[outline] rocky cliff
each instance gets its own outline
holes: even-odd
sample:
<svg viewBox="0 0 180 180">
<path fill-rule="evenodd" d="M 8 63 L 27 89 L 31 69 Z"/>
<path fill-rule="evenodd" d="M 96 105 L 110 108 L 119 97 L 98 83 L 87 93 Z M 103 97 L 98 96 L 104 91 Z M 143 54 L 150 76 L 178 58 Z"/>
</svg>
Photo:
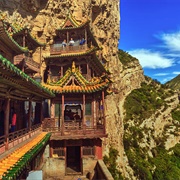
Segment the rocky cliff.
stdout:
<svg viewBox="0 0 180 180">
<path fill-rule="evenodd" d="M 114 0 L 112 1 L 106 0 L 33 0 L 0 0 L 0 9 L 7 21 L 18 27 L 21 26 L 26 26 L 32 29 L 32 35 L 39 41 L 48 45 L 43 50 L 43 56 L 47 55 L 49 51 L 49 46 L 53 41 L 53 36 L 55 33 L 55 29 L 59 27 L 63 22 L 68 12 L 72 12 L 72 14 L 79 22 L 83 22 L 89 19 L 91 30 L 100 47 L 102 47 L 102 55 L 106 61 L 106 66 L 109 70 L 111 74 L 113 93 L 106 97 L 106 117 L 108 138 L 103 140 L 103 153 L 108 155 L 110 146 L 118 149 L 119 155 L 117 161 L 119 169 L 125 178 L 132 179 L 137 179 L 137 175 L 134 175 L 133 168 L 129 166 L 129 161 L 124 150 L 124 143 L 123 139 L 124 135 L 124 124 L 131 124 L 128 126 L 142 126 L 142 130 L 146 125 L 149 129 L 153 129 L 154 134 L 148 131 L 151 140 L 151 144 L 147 145 L 148 134 L 140 145 L 141 146 L 148 146 L 148 151 L 151 155 L 151 148 L 157 145 L 152 135 L 157 136 L 162 133 L 163 128 L 167 123 L 172 124 L 171 110 L 176 107 L 179 103 L 175 95 L 172 95 L 169 100 L 170 102 L 168 108 L 162 113 L 160 109 L 147 119 L 141 124 L 137 124 L 131 120 L 127 120 L 124 122 L 126 111 L 124 104 L 127 97 L 133 90 L 141 87 L 142 82 L 145 82 L 145 79 L 142 68 L 137 59 L 132 59 L 124 64 L 123 57 L 118 55 L 118 41 L 120 37 L 120 13 L 119 0 Z M 169 148 L 178 142 L 178 136 L 175 142 L 170 135 L 165 147 Z M 39 49 L 33 55 L 35 60 L 39 62 Z M 127 133 L 131 134 L 131 128 L 126 128 Z M 45 65 L 42 62 L 42 71 Z"/>
</svg>

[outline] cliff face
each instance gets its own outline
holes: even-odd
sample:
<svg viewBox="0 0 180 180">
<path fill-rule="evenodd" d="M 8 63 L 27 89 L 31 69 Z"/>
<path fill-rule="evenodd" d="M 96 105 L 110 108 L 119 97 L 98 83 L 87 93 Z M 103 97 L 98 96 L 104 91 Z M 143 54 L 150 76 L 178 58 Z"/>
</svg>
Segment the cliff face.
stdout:
<svg viewBox="0 0 180 180">
<path fill-rule="evenodd" d="M 37 38 L 37 40 L 43 43 L 47 43 L 46 49 L 42 49 L 43 56 L 48 55 L 49 51 L 49 46 L 53 41 L 53 37 L 56 28 L 60 27 L 66 17 L 67 13 L 71 11 L 73 16 L 80 22 L 86 21 L 89 18 L 91 30 L 100 47 L 102 47 L 102 55 L 106 60 L 106 67 L 111 71 L 112 88 L 115 92 L 107 96 L 105 101 L 106 105 L 106 117 L 108 138 L 104 139 L 103 142 L 104 154 L 108 154 L 110 146 L 114 146 L 119 152 L 118 167 L 126 178 L 133 179 L 133 171 L 128 164 L 128 160 L 125 154 L 123 141 L 124 129 L 123 120 L 125 112 L 124 108 L 123 108 L 126 97 L 135 89 L 141 87 L 141 84 L 145 79 L 142 68 L 137 60 L 129 62 L 124 66 L 118 56 L 118 41 L 120 37 L 120 30 L 119 32 L 120 23 L 119 0 L 72 0 L 32 0 L 28 1 L 24 0 L 2 0 L 0 3 L 0 11 L 2 11 L 7 20 L 14 25 L 23 26 L 29 26 L 32 30 L 32 35 Z M 162 114 L 155 123 L 158 123 L 154 127 L 159 133 L 158 128 L 160 129 L 161 123 L 166 116 Z M 35 61 L 40 61 L 39 57 L 38 50 L 33 54 Z M 152 126 L 152 119 L 147 119 L 144 123 Z M 179 103 L 175 99 L 174 106 L 175 106 Z M 42 64 L 42 72 L 44 68 L 44 64 Z M 169 112 L 165 113 L 168 117 Z"/>
<path fill-rule="evenodd" d="M 106 61 L 106 67 L 111 71 L 111 78 L 113 81 L 112 87 L 116 92 L 106 97 L 106 110 L 107 128 L 108 138 L 104 142 L 104 154 L 107 154 L 110 146 L 115 146 L 120 154 L 118 162 L 119 167 L 124 174 L 128 177 L 128 174 L 125 169 L 126 163 L 124 163 L 123 136 L 123 103 L 126 96 L 134 89 L 139 87 L 144 78 L 142 69 L 138 61 L 129 64 L 128 68 L 124 69 L 118 57 L 118 41 L 120 37 L 120 19 L 119 0 L 115 0 L 111 1 L 107 0 L 57 0 L 33 0 L 29 1 L 23 0 L 5 0 L 0 2 L 0 9 L 8 21 L 14 25 L 31 27 L 32 31 L 32 35 L 37 38 L 37 40 L 43 43 L 47 43 L 47 47 L 43 51 L 43 56 L 48 55 L 49 49 L 48 44 L 52 43 L 56 27 L 57 28 L 62 24 L 68 12 L 71 11 L 73 16 L 80 22 L 86 21 L 88 19 L 90 20 L 91 30 L 100 47 L 102 47 L 102 54 Z M 39 61 L 38 49 L 33 55 L 35 60 Z M 40 36 L 38 36 L 38 32 L 42 32 Z M 42 72 L 44 68 L 44 64 L 42 64 Z"/>
</svg>

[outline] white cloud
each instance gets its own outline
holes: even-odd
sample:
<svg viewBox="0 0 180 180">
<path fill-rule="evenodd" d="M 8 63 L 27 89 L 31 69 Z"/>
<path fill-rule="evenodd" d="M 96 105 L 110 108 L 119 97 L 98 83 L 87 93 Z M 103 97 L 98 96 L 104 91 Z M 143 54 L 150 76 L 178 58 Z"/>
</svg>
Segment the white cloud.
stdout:
<svg viewBox="0 0 180 180">
<path fill-rule="evenodd" d="M 156 73 L 158 74 L 154 74 L 154 76 L 166 76 L 170 74 L 168 73 Z"/>
<path fill-rule="evenodd" d="M 165 68 L 170 67 L 174 65 L 173 62 L 174 64 L 174 59 L 164 57 L 162 53 L 158 52 L 153 52 L 149 50 L 143 49 L 137 49 L 135 50 L 129 51 L 129 55 L 130 54 L 138 59 L 143 68 L 149 68 L 153 69 L 160 68 Z"/>
<path fill-rule="evenodd" d="M 159 37 L 163 42 L 164 43 L 166 48 L 167 48 L 171 51 L 175 51 L 179 52 L 178 51 L 180 52 L 180 31 L 179 31 L 175 33 L 169 33 L 169 34 L 167 33 L 161 34 Z"/>
<path fill-rule="evenodd" d="M 173 74 L 178 75 L 180 74 L 180 70 L 178 73 L 178 71 L 174 71 L 176 72 L 173 72 Z"/>
<path fill-rule="evenodd" d="M 167 77 L 169 78 L 165 78 L 160 82 L 164 84 L 165 83 L 169 81 L 175 77 Z"/>
</svg>

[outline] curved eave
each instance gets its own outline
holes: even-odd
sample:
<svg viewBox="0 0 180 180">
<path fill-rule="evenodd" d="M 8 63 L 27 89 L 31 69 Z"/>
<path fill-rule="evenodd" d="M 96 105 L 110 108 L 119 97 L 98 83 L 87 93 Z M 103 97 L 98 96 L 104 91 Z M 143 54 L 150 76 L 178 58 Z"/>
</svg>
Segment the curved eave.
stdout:
<svg viewBox="0 0 180 180">
<path fill-rule="evenodd" d="M 9 61 L 1 55 L 0 56 L 0 72 L 2 72 L 2 75 L 6 75 L 8 77 L 9 81 L 14 81 L 12 82 L 20 86 L 27 87 L 27 90 L 33 92 L 31 93 L 39 96 L 39 97 L 50 98 L 56 96 L 51 91 L 44 87 L 40 84 L 34 80 L 30 77 L 15 66 Z M 36 91 L 31 91 L 33 90 L 31 89 L 36 89 Z M 29 87 L 32 87 L 30 90 Z"/>
<path fill-rule="evenodd" d="M 93 47 L 87 51 L 78 53 L 77 52 L 75 53 L 66 53 L 57 55 L 53 55 L 44 57 L 44 59 L 54 59 L 64 57 L 70 57 L 79 56 L 83 56 L 91 53 L 96 51 L 98 48 L 97 47 Z"/>
<path fill-rule="evenodd" d="M 97 68 L 102 72 L 106 72 L 107 74 L 107 71 L 104 66 L 95 54 L 92 62 L 91 60 L 91 64 L 95 67 Z"/>
<path fill-rule="evenodd" d="M 3 21 L 1 19 L 0 22 L 0 40 L 4 42 L 4 44 L 5 44 L 11 49 L 15 52 L 16 56 L 17 54 L 21 54 L 25 52 L 28 52 L 29 50 L 24 48 L 20 46 L 19 45 L 11 36 L 12 35 L 8 34 L 9 33 L 5 30 Z"/>
<path fill-rule="evenodd" d="M 71 27 L 63 28 L 63 26 L 60 28 L 56 29 L 57 32 L 62 31 L 71 30 L 75 30 L 80 29 L 86 26 L 89 22 L 90 21 L 85 21 L 87 22 L 83 23 L 80 25 L 73 27 Z"/>
<path fill-rule="evenodd" d="M 26 37 L 28 40 L 29 41 L 33 43 L 34 49 L 41 46 L 44 46 L 46 44 L 38 42 L 31 34 L 28 28 L 24 28 L 20 30 L 13 34 L 13 37 L 16 38 L 16 36 L 22 35 L 20 36 L 24 37 L 22 36 L 26 35 Z"/>
<path fill-rule="evenodd" d="M 59 86 L 53 86 L 45 84 L 43 85 L 46 87 L 54 93 L 59 94 L 77 93 L 90 93 L 88 94 L 100 91 L 108 87 L 109 85 L 109 80 L 108 82 L 106 81 L 104 82 L 103 82 L 99 84 L 88 86 L 78 86 L 74 85 L 61 87 Z"/>
<path fill-rule="evenodd" d="M 77 68 L 75 72 L 73 72 L 69 69 L 68 69 L 65 74 L 56 84 L 52 83 L 49 83 L 49 85 L 53 85 L 51 86 L 57 85 L 62 87 L 65 86 L 65 85 L 71 77 L 71 76 L 75 76 L 75 77 L 81 86 L 83 86 L 87 84 L 91 84 L 77 71 L 79 71 Z"/>
</svg>

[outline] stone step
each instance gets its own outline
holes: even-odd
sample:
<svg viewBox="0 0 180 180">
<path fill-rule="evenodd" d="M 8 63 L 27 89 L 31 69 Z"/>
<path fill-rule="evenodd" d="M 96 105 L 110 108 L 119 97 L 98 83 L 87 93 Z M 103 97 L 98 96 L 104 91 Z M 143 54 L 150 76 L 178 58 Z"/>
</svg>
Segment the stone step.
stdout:
<svg viewBox="0 0 180 180">
<path fill-rule="evenodd" d="M 62 179 L 65 180 L 90 180 L 84 176 L 66 176 Z"/>
<path fill-rule="evenodd" d="M 77 175 L 73 176 L 67 175 L 69 176 L 59 177 L 55 176 L 51 177 L 53 176 L 46 178 L 46 180 L 90 180 L 85 176 L 75 176 Z"/>
</svg>

